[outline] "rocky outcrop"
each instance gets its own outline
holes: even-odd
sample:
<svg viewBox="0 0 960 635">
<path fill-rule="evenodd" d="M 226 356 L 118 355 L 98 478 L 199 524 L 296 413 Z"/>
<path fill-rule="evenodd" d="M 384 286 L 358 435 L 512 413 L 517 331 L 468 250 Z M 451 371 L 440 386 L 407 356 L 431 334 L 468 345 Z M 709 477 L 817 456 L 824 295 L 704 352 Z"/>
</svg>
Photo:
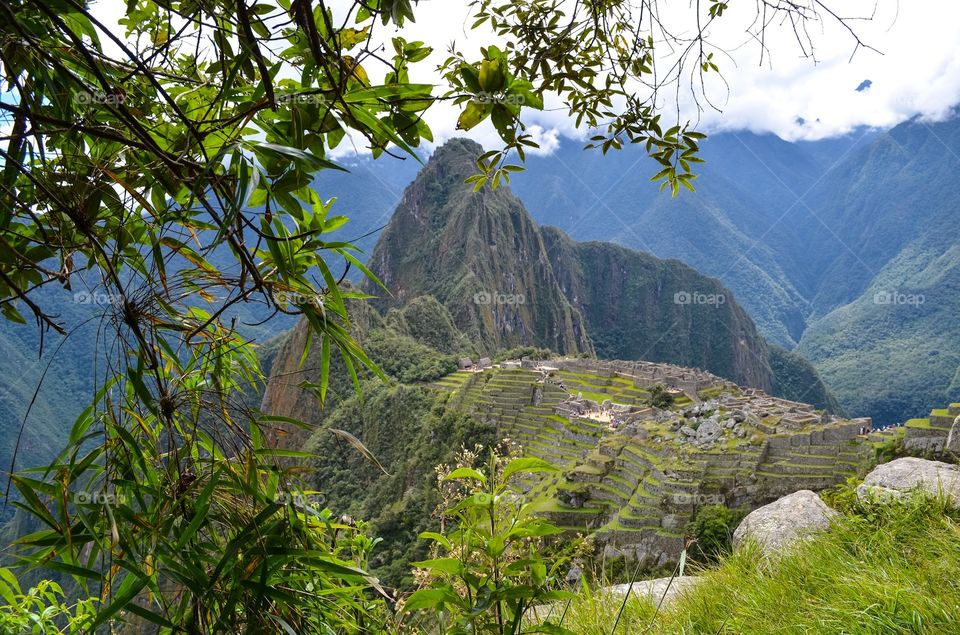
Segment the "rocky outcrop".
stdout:
<svg viewBox="0 0 960 635">
<path fill-rule="evenodd" d="M 911 492 L 920 492 L 937 497 L 942 496 L 954 506 L 960 506 L 960 467 L 946 463 L 910 457 L 895 460 L 878 466 L 869 473 L 857 490 L 857 494 L 861 499 L 872 496 L 877 497 L 899 497 Z"/>
<path fill-rule="evenodd" d="M 507 186 L 493 190 L 487 186 L 476 192 L 464 181 L 476 171 L 475 160 L 484 150 L 472 141 L 457 138 L 439 148 L 415 180 L 407 189 L 372 253 L 368 264 L 390 293 L 369 281 L 364 289 L 375 297 L 372 302 L 380 311 L 403 306 L 413 297 L 432 294 L 450 310 L 456 326 L 488 353 L 523 345 L 534 345 L 567 354 L 594 353 L 582 317 L 561 293 L 536 224 Z"/>
<path fill-rule="evenodd" d="M 692 589 L 702 579 L 696 576 L 678 576 L 636 581 L 632 584 L 624 584 L 614 585 L 604 590 L 610 593 L 622 596 L 629 592 L 656 605 L 661 602 L 665 605 Z"/>
<path fill-rule="evenodd" d="M 734 533 L 733 541 L 736 548 L 748 541 L 754 541 L 767 553 L 781 553 L 799 540 L 806 539 L 818 532 L 828 529 L 832 518 L 837 516 L 837 512 L 828 507 L 816 493 L 809 490 L 801 490 L 755 510 L 746 516 Z"/>
<path fill-rule="evenodd" d="M 757 331 L 751 319 L 734 300 L 732 294 L 717 281 L 676 260 L 664 260 L 610 243 L 594 242 L 578 243 L 554 227 L 543 227 L 541 231 L 550 261 L 565 295 L 584 317 L 599 356 L 611 359 L 644 359 L 702 368 L 741 384 L 769 390 L 773 384 L 766 343 Z"/>
</svg>

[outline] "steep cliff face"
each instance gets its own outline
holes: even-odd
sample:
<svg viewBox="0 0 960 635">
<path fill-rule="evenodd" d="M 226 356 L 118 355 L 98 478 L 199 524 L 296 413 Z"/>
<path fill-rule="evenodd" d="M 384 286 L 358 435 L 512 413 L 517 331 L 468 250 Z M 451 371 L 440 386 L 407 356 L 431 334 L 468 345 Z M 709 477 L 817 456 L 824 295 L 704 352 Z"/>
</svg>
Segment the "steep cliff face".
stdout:
<svg viewBox="0 0 960 635">
<path fill-rule="evenodd" d="M 384 294 L 381 288 L 367 283 L 365 291 L 378 296 L 372 304 L 382 310 L 404 305 L 412 297 L 431 294 L 448 308 L 458 328 L 479 344 L 485 353 L 529 343 L 566 354 L 593 353 L 580 313 L 571 307 L 558 285 L 538 229 L 518 199 L 507 188 L 485 189 L 475 193 L 463 181 L 477 170 L 474 161 L 483 148 L 467 140 L 455 140 L 438 149 L 416 180 L 408 187 L 389 224 L 373 251 L 369 265 L 393 295 Z"/>
<path fill-rule="evenodd" d="M 578 243 L 556 228 L 544 227 L 541 231 L 552 264 L 564 293 L 583 316 L 599 357 L 607 359 L 643 359 L 703 368 L 741 384 L 769 390 L 773 385 L 767 345 L 748 316 L 724 286 L 676 260 L 664 260 L 608 243 L 594 242 Z"/>
</svg>

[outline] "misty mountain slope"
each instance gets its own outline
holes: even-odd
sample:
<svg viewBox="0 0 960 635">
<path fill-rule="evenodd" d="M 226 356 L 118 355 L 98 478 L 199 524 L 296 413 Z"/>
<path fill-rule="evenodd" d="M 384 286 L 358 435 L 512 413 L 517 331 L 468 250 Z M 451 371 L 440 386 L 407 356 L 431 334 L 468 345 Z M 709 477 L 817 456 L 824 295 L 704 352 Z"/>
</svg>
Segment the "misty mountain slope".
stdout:
<svg viewBox="0 0 960 635">
<path fill-rule="evenodd" d="M 904 413 L 923 413 L 931 403 L 955 403 L 960 392 L 957 379 L 960 374 L 960 245 L 946 241 L 934 246 L 926 240 L 919 240 L 905 247 L 898 256 L 884 268 L 864 293 L 853 302 L 834 310 L 812 325 L 797 350 L 812 361 L 852 413 L 869 413 L 883 423 L 901 420 Z"/>
<path fill-rule="evenodd" d="M 584 317 L 598 355 L 603 358 L 668 360 L 678 365 L 703 367 L 721 375 L 752 386 L 771 386 L 772 379 L 763 341 L 749 317 L 720 283 L 675 260 L 664 260 L 609 243 L 593 242 L 576 243 L 556 228 L 544 227 L 542 231 L 552 265 L 560 280 L 563 291 Z"/>
<path fill-rule="evenodd" d="M 704 142 L 703 153 L 707 161 L 696 183 L 697 193 L 686 192 L 673 200 L 648 179 L 656 170 L 636 147 L 603 155 L 598 152 L 584 151 L 576 144 L 565 144 L 552 156 L 530 158 L 527 171 L 514 177 L 513 185 L 539 222 L 555 225 L 579 240 L 609 240 L 665 258 L 678 258 L 706 274 L 719 278 L 738 296 L 767 338 L 791 348 L 803 333 L 808 304 L 783 267 L 776 246 L 794 239 L 788 228 L 780 223 L 778 210 L 796 200 L 794 193 L 815 180 L 819 164 L 796 147 L 773 136 L 721 134 Z"/>
<path fill-rule="evenodd" d="M 948 363 L 927 365 L 919 372 L 913 363 L 873 363 L 875 357 L 901 358 L 894 352 L 911 348 L 921 333 L 934 333 L 949 319 L 917 311 L 904 318 L 899 328 L 868 329 L 875 337 L 864 340 L 862 334 L 875 290 L 910 286 L 902 261 L 937 262 L 955 240 L 960 214 L 960 119 L 937 123 L 909 122 L 887 131 L 860 131 L 843 138 L 789 144 L 772 136 L 720 132 L 704 142 L 696 194 L 684 193 L 675 199 L 656 195 L 656 186 L 647 181 L 652 168 L 634 147 L 603 157 L 567 143 L 553 155 L 529 160 L 527 171 L 514 178 L 513 186 L 540 221 L 556 224 L 575 239 L 610 240 L 660 256 L 677 258 L 727 285 L 769 339 L 788 348 L 802 341 L 799 353 L 811 356 L 851 415 L 874 416 L 883 423 L 907 419 L 926 410 L 909 404 L 941 402 L 956 372 Z M 950 342 L 935 338 L 915 350 L 936 349 L 949 356 L 960 354 L 960 339 Z M 929 291 L 936 296 L 950 288 L 948 282 L 931 274 Z M 919 391 L 927 397 L 895 397 L 896 393 Z M 929 268 L 915 262 L 914 268 L 921 277 Z M 858 368 L 873 368 L 870 378 L 864 378 Z M 864 354 L 860 357 L 854 342 L 862 342 Z M 949 294 L 941 303 L 955 306 Z M 847 348 L 838 348 L 838 339 L 848 342 Z M 960 399 L 954 388 L 948 399 Z"/>
<path fill-rule="evenodd" d="M 911 123 L 901 125 L 877 137 L 872 143 L 853 154 L 810 192 L 809 205 L 816 219 L 804 209 L 795 218 L 798 232 L 808 236 L 807 243 L 824 246 L 811 253 L 807 273 L 816 284 L 810 298 L 815 314 L 820 315 L 859 296 L 883 267 L 916 239 L 952 230 L 960 220 L 960 181 L 955 177 L 960 165 L 960 121 L 953 120 L 937 124 Z"/>
</svg>

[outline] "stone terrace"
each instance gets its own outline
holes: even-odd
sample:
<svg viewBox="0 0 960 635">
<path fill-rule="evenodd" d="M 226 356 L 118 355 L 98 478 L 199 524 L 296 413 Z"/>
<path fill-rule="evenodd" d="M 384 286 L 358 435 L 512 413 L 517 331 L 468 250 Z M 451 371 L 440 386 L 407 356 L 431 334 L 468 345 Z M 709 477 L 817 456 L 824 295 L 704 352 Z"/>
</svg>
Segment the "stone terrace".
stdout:
<svg viewBox="0 0 960 635">
<path fill-rule="evenodd" d="M 651 558 L 653 562 L 665 563 L 682 551 L 683 527 L 700 506 L 711 503 L 755 507 L 800 489 L 820 489 L 845 481 L 873 451 L 865 436 L 871 429 L 870 420 L 847 420 L 828 415 L 809 405 L 771 397 L 758 390 L 740 388 L 705 371 L 655 363 L 560 359 L 541 363 L 525 360 L 505 363 L 480 371 L 459 371 L 434 383 L 435 387 L 454 392 L 449 403 L 496 427 L 498 437 L 516 439 L 528 454 L 548 460 L 563 470 L 559 475 L 527 482 L 531 489 L 550 498 L 549 511 L 560 525 L 573 531 L 594 531 L 601 535 L 609 553 Z M 650 388 L 660 385 L 675 397 L 672 407 L 663 410 L 649 406 Z"/>
</svg>

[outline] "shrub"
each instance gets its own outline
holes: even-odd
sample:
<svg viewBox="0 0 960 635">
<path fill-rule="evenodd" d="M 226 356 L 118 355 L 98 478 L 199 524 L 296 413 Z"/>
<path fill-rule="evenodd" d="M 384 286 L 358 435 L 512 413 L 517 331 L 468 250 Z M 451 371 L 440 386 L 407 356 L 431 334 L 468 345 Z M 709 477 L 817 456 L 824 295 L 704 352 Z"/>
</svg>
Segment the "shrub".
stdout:
<svg viewBox="0 0 960 635">
<path fill-rule="evenodd" d="M 26 592 L 22 592 L 18 580 L 9 569 L 0 568 L 0 596 L 6 604 L 0 607 L 0 633 L 42 633 L 46 635 L 62 635 L 87 631 L 94 619 L 96 599 L 90 598 L 79 600 L 72 604 L 68 603 L 60 586 L 51 580 L 42 580 Z"/>
<path fill-rule="evenodd" d="M 731 551 L 733 532 L 745 515 L 744 511 L 731 509 L 723 505 L 706 505 L 699 510 L 692 521 L 688 525 L 687 530 L 690 535 L 696 538 L 691 554 L 695 559 L 706 562 L 713 562 Z"/>
<path fill-rule="evenodd" d="M 402 603 L 405 614 L 422 612 L 427 619 L 436 619 L 441 632 L 515 634 L 526 626 L 531 608 L 554 601 L 573 598 L 572 594 L 557 590 L 562 582 L 562 561 L 548 561 L 542 554 L 544 539 L 563 531 L 533 514 L 534 506 L 515 481 L 524 474 L 556 470 L 548 463 L 538 458 L 515 458 L 491 450 L 485 466 L 478 469 L 472 467 L 480 451 L 462 454 L 457 467 L 437 471 L 446 508 L 441 516 L 453 523 L 445 533 L 427 532 L 420 536 L 433 542 L 432 559 L 414 563 L 420 570 L 423 586 Z M 562 632 L 558 630 L 544 630 L 540 632 Z"/>
<path fill-rule="evenodd" d="M 648 399 L 649 404 L 654 407 L 661 409 L 668 409 L 674 404 L 674 396 L 668 392 L 666 388 L 661 385 L 656 385 L 650 389 L 650 396 Z"/>
</svg>

